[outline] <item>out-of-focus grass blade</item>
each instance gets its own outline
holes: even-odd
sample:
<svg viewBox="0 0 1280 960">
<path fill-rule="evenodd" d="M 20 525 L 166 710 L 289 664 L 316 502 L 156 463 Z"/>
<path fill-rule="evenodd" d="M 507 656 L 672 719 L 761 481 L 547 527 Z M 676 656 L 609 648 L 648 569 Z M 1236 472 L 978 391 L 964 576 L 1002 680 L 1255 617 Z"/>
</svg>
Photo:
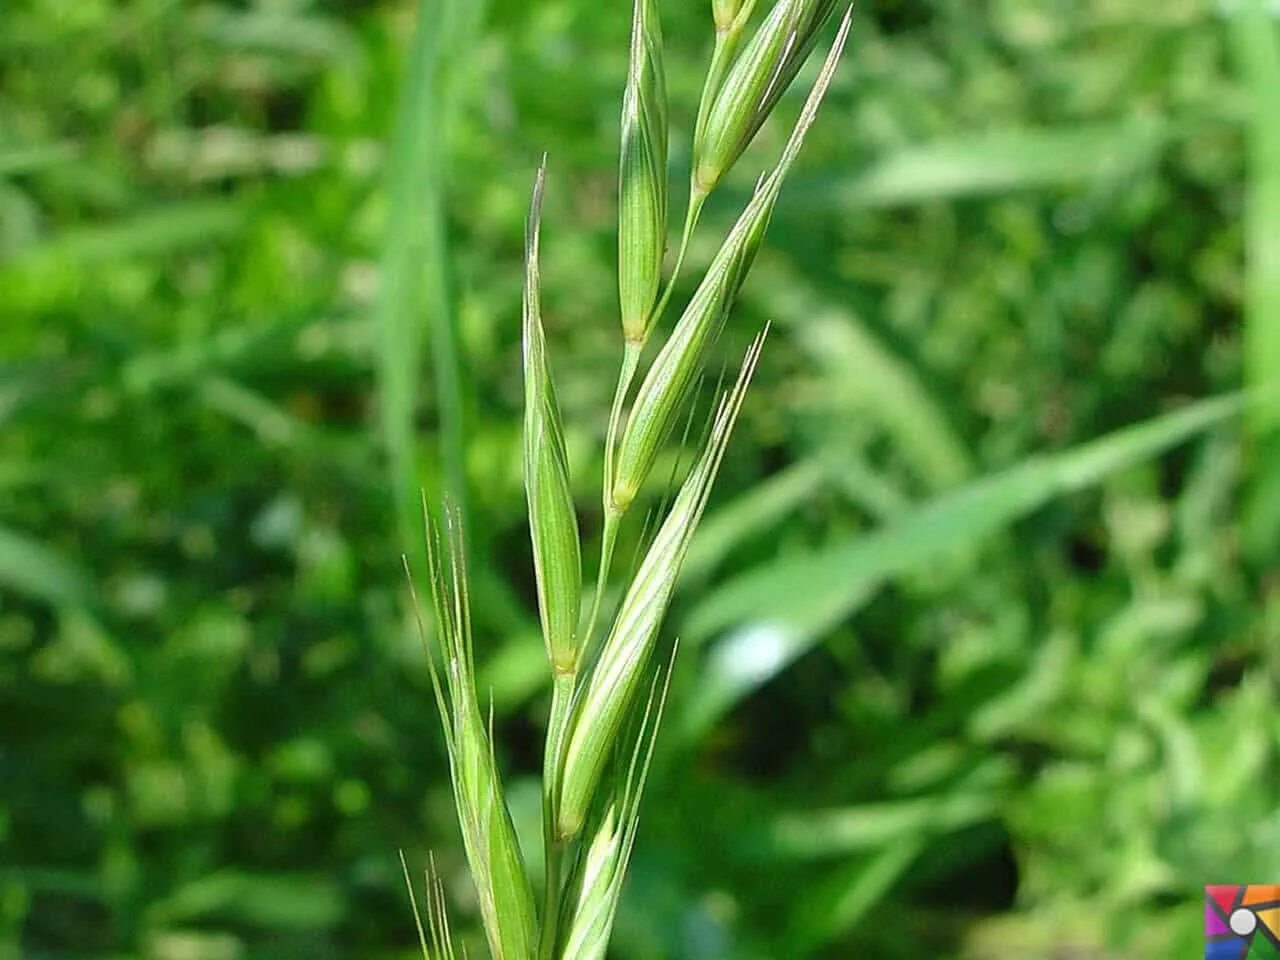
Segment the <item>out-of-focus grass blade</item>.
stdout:
<svg viewBox="0 0 1280 960">
<path fill-rule="evenodd" d="M 211 374 L 231 373 L 244 368 L 267 368 L 276 370 L 315 359 L 339 356 L 345 361 L 359 364 L 362 370 L 371 365 L 373 325 L 368 317 L 306 313 L 253 324 L 222 324 L 207 337 L 166 347 L 136 352 L 119 367 L 118 382 L 125 391 L 135 395 L 172 387 Z M 4 409 L 3 394 L 0 390 L 0 413 Z"/>
<path fill-rule="evenodd" d="M 1058 698 L 1069 677 L 1074 676 L 1079 653 L 1073 636 L 1064 630 L 1052 634 L 1040 644 L 1021 676 L 999 694 L 971 711 L 966 726 L 971 737 L 980 742 L 991 743 L 1006 735 L 1011 736 L 1031 723 L 1035 716 L 1043 714 Z"/>
<path fill-rule="evenodd" d="M 685 561 L 682 577 L 685 582 L 699 579 L 706 575 L 742 541 L 767 529 L 780 521 L 821 488 L 827 477 L 827 469 L 819 459 L 811 458 L 794 464 L 777 474 L 759 483 L 737 499 L 718 508 L 704 519 L 693 541 Z"/>
<path fill-rule="evenodd" d="M 261 874 L 229 869 L 204 876 L 181 887 L 152 907 L 148 919 L 157 925 L 213 918 L 242 922 L 273 930 L 312 930 L 328 928 L 340 921 L 346 912 L 346 904 L 337 885 L 323 875 L 287 874 Z"/>
<path fill-rule="evenodd" d="M 1246 245 L 1245 355 L 1246 385 L 1252 388 L 1273 388 L 1280 383 L 1280 32 L 1260 0 L 1245 0 L 1230 18 L 1233 44 L 1250 102 L 1248 132 L 1248 182 L 1245 221 Z M 1245 542 L 1258 557 L 1272 557 L 1280 541 L 1280 436 L 1262 436 L 1280 421 L 1280 408 L 1260 406 L 1251 411 L 1250 424 L 1257 445 L 1252 490 L 1245 522 Z"/>
<path fill-rule="evenodd" d="M 854 851 L 875 850 L 893 842 L 930 832 L 941 833 L 951 832 L 995 817 L 998 799 L 988 790 L 929 797 L 919 797 L 833 809 L 796 811 L 782 814 L 775 819 L 769 836 L 770 854 L 779 858 L 814 860 L 844 856 Z"/>
<path fill-rule="evenodd" d="M 755 285 L 766 311 L 795 339 L 827 376 L 834 399 L 856 407 L 859 414 L 876 420 L 892 437 L 895 448 L 914 465 L 922 479 L 933 490 L 945 489 L 966 480 L 974 472 L 966 446 L 909 365 L 894 355 L 846 309 L 819 296 L 794 272 L 780 272 Z"/>
<path fill-rule="evenodd" d="M 22 250 L 3 265 L 2 274 L 17 269 L 59 266 L 68 263 L 94 263 L 140 255 L 165 254 L 181 248 L 204 245 L 234 234 L 243 226 L 246 216 L 243 208 L 228 200 L 199 200 L 175 204 L 137 214 L 129 218 L 107 223 L 72 228 Z"/>
<path fill-rule="evenodd" d="M 88 577 L 68 560 L 26 536 L 0 527 L 0 590 L 9 590 L 57 604 L 83 605 L 89 601 L 91 594 Z"/>
<path fill-rule="evenodd" d="M 855 926 L 883 899 L 925 850 L 931 838 L 919 835 L 899 839 L 885 846 L 873 856 L 858 859 L 839 868 L 832 876 L 812 885 L 800 901 L 792 921 L 787 939 L 787 956 L 797 958 L 811 955 L 842 932 Z"/>
<path fill-rule="evenodd" d="M 891 525 L 812 554 L 781 559 L 730 581 L 694 608 L 681 634 L 691 647 L 718 636 L 702 666 L 699 683 L 688 699 L 682 726 L 684 735 L 696 736 L 741 699 L 764 684 L 821 640 L 824 634 L 859 608 L 888 579 L 935 561 L 940 555 L 973 545 L 983 537 L 1004 528 L 1056 496 L 1090 486 L 1112 472 L 1144 460 L 1242 413 L 1244 398 L 1234 395 L 1204 400 L 1177 411 L 1119 431 L 1066 452 L 1033 458 L 1005 472 L 982 478 L 924 504 Z"/>
<path fill-rule="evenodd" d="M 422 0 L 388 162 L 387 200 L 388 218 L 381 261 L 382 280 L 377 315 L 382 347 L 379 368 L 382 432 L 389 459 L 398 526 L 405 555 L 419 557 L 420 521 L 414 431 L 414 414 L 421 353 L 420 325 L 427 323 L 438 410 L 444 485 L 466 523 L 462 407 L 462 377 L 448 287 L 448 261 L 444 207 L 448 134 L 454 109 L 450 70 L 457 64 L 478 17 L 480 5 L 457 0 Z"/>
<path fill-rule="evenodd" d="M 995 131 L 920 144 L 893 153 L 844 186 L 797 179 L 785 207 L 789 213 L 808 206 L 828 209 L 833 201 L 844 206 L 869 207 L 909 204 L 939 199 L 998 194 L 1016 190 L 1042 188 L 1121 176 L 1152 162 L 1168 138 L 1166 125 L 1156 121 L 1130 122 L 1059 129 L 1024 128 Z"/>
<path fill-rule="evenodd" d="M 348 27 L 334 18 L 265 11 L 244 12 L 218 7 L 204 6 L 190 18 L 195 33 L 204 39 L 224 47 L 268 53 L 279 53 L 327 60 L 355 56 L 359 50 L 358 42 Z"/>
<path fill-rule="evenodd" d="M 24 174 L 73 159 L 77 153 L 77 147 L 71 143 L 61 142 L 26 146 L 0 146 L 0 176 L 11 176 Z"/>
<path fill-rule="evenodd" d="M 198 383 L 197 392 L 206 405 L 248 428 L 265 444 L 279 446 L 291 446 L 313 439 L 309 425 L 294 416 L 262 395 L 224 376 L 207 376 Z"/>
<path fill-rule="evenodd" d="M 336 167 L 342 163 L 380 168 L 381 145 L 366 140 L 343 148 L 323 137 L 297 132 L 266 134 L 244 127 L 219 126 L 211 129 L 169 128 L 157 131 L 145 148 L 145 164 L 151 170 L 192 183 L 204 183 L 251 176 L 300 177 L 326 166 Z"/>
</svg>

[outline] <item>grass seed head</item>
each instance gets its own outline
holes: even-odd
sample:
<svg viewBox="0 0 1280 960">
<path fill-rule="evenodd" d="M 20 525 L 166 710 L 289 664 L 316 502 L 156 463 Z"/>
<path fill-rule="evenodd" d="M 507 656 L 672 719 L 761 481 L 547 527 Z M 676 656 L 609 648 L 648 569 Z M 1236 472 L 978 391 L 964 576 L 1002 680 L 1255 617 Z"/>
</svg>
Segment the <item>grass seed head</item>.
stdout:
<svg viewBox="0 0 1280 960">
<path fill-rule="evenodd" d="M 576 668 L 580 649 L 576 637 L 581 595 L 581 567 L 579 534 L 573 501 L 560 412 L 547 358 L 539 304 L 539 241 L 541 204 L 545 179 L 545 160 L 536 177 L 526 234 L 526 272 L 523 305 L 523 353 L 525 388 L 524 444 L 524 472 L 539 608 L 544 638 L 553 670 L 564 674 Z"/>
<path fill-rule="evenodd" d="M 624 337 L 641 344 L 647 335 L 659 289 L 666 242 L 668 207 L 667 155 L 668 151 L 668 122 L 661 31 L 653 0 L 635 0 L 629 73 L 623 99 L 619 179 L 619 296 Z"/>
<path fill-rule="evenodd" d="M 779 0 L 723 78 L 694 148 L 693 188 L 696 195 L 711 192 L 744 151 L 806 60 L 820 30 L 836 6 L 836 0 Z"/>
<path fill-rule="evenodd" d="M 581 830 L 604 768 L 624 724 L 635 692 L 643 677 L 683 561 L 699 521 L 763 343 L 763 333 L 749 350 L 735 385 L 719 406 L 705 450 L 689 473 L 628 588 L 610 633 L 575 705 L 565 740 L 556 809 L 558 835 L 573 838 Z"/>
<path fill-rule="evenodd" d="M 777 166 L 762 182 L 721 247 L 687 307 L 642 382 L 621 437 L 610 498 L 614 510 L 626 511 L 643 483 L 678 416 L 687 393 L 701 370 L 705 349 L 714 340 L 756 255 L 783 183 L 813 121 L 833 75 L 848 33 L 848 14 L 811 91 Z"/>
</svg>

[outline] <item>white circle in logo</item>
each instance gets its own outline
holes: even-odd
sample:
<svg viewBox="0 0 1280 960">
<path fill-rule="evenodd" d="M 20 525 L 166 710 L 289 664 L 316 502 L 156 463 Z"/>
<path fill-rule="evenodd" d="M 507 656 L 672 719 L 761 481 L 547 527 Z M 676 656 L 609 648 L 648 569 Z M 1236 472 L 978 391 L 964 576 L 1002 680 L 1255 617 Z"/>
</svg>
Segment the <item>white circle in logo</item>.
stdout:
<svg viewBox="0 0 1280 960">
<path fill-rule="evenodd" d="M 1247 936 L 1255 931 L 1257 924 L 1257 916 L 1251 911 L 1244 908 L 1238 908 L 1230 915 L 1229 924 L 1232 931 L 1239 936 Z"/>
</svg>

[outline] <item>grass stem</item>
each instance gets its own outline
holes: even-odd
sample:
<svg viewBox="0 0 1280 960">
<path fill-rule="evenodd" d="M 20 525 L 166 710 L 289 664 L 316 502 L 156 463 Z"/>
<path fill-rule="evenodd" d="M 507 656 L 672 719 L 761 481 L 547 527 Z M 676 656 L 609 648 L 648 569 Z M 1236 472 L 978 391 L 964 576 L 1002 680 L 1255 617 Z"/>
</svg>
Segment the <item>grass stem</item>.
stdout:
<svg viewBox="0 0 1280 960">
<path fill-rule="evenodd" d="M 545 867 L 545 883 L 542 919 L 539 936 L 539 958 L 549 960 L 553 957 L 557 939 L 561 891 L 561 877 L 565 843 L 557 837 L 556 825 L 557 817 L 556 804 L 562 748 L 571 712 L 578 672 L 576 668 L 572 671 L 555 674 L 553 684 L 544 755 L 544 785 L 543 808 Z"/>
<path fill-rule="evenodd" d="M 661 318 L 668 304 L 673 292 L 687 253 L 689 243 L 696 226 L 708 194 L 695 184 L 691 188 L 691 192 L 676 259 L 664 291 L 654 311 L 654 322 Z"/>
<path fill-rule="evenodd" d="M 612 496 L 615 452 L 627 396 L 639 365 L 643 343 L 625 339 L 623 357 L 612 403 L 606 435 L 602 489 L 604 520 L 599 567 L 587 622 L 582 638 L 584 648 L 590 644 L 610 568 L 622 512 L 613 505 Z"/>
<path fill-rule="evenodd" d="M 554 960 L 556 945 L 558 938 L 558 915 L 560 910 L 562 865 L 564 857 L 565 844 L 555 838 L 554 821 L 547 825 L 545 832 L 546 851 L 545 856 L 545 886 L 543 916 L 539 939 L 539 960 Z"/>
</svg>

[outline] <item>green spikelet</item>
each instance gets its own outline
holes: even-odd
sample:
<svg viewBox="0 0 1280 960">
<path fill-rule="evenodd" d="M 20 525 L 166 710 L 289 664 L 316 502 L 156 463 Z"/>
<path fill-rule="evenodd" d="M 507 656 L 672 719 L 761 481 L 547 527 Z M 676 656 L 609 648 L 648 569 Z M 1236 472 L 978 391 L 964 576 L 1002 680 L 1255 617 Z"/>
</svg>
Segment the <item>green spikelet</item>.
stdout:
<svg viewBox="0 0 1280 960">
<path fill-rule="evenodd" d="M 821 28 L 836 7 L 836 0 L 779 0 L 725 75 L 707 112 L 695 143 L 692 191 L 696 196 L 710 193 L 745 149 L 807 58 Z"/>
<path fill-rule="evenodd" d="M 619 179 L 619 298 L 624 335 L 629 341 L 642 343 L 647 336 L 659 290 L 666 241 L 668 208 L 667 154 L 668 150 L 668 119 L 660 26 L 653 0 L 635 0 L 629 74 L 623 98 Z"/>
<path fill-rule="evenodd" d="M 560 411 L 546 355 L 539 300 L 539 241 L 541 204 L 545 180 L 545 161 L 537 173 L 526 234 L 526 273 L 523 304 L 523 355 L 525 386 L 524 447 L 524 475 L 540 615 L 548 655 L 555 673 L 568 673 L 576 668 L 578 653 L 576 630 L 581 598 L 581 567 L 579 534 L 572 496 Z"/>
</svg>

